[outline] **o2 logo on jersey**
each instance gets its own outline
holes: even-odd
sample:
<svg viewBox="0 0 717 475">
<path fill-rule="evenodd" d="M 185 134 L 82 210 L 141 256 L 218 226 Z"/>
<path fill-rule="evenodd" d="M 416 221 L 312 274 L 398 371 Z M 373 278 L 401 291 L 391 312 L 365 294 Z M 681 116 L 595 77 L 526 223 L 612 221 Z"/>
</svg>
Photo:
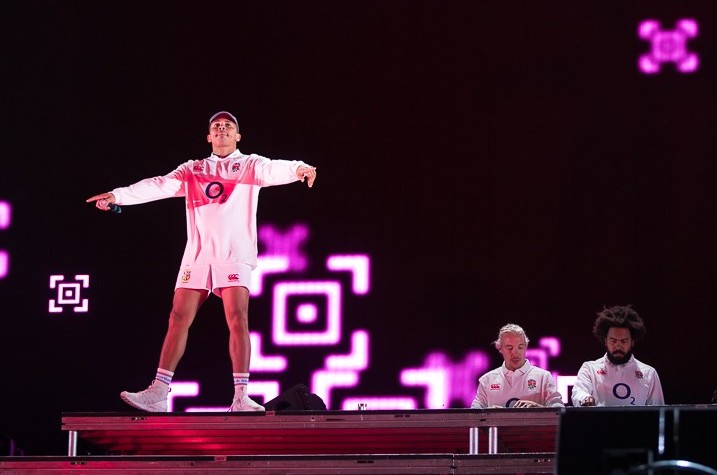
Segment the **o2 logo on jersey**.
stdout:
<svg viewBox="0 0 717 475">
<path fill-rule="evenodd" d="M 205 194 L 208 198 L 213 199 L 219 198 L 219 203 L 222 204 L 228 200 L 228 196 L 231 192 L 231 190 L 225 190 L 225 186 L 220 182 L 210 182 L 206 187 Z"/>
<path fill-rule="evenodd" d="M 224 192 L 224 185 L 219 182 L 210 182 L 207 186 L 205 190 L 205 195 L 211 199 L 215 199 L 221 196 Z"/>
<path fill-rule="evenodd" d="M 618 383 L 613 386 L 612 392 L 614 397 L 620 400 L 624 400 L 631 399 L 630 405 L 635 405 L 635 398 L 631 396 L 631 388 L 627 384 L 623 383 Z"/>
</svg>

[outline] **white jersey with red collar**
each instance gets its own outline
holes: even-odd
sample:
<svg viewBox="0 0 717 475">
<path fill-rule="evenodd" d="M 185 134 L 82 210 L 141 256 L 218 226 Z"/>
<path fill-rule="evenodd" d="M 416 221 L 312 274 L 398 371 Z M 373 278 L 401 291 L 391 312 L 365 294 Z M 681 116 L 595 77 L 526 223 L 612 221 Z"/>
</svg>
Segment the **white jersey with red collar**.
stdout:
<svg viewBox="0 0 717 475">
<path fill-rule="evenodd" d="M 134 205 L 171 197 L 186 197 L 187 242 L 181 265 L 206 264 L 243 263 L 255 268 L 257 264 L 257 239 L 256 216 L 259 192 L 262 187 L 290 183 L 298 180 L 297 167 L 307 164 L 301 161 L 273 160 L 255 154 L 245 155 L 236 150 L 223 159 L 215 155 L 199 160 L 191 160 L 180 165 L 167 175 L 144 179 L 130 186 L 117 188 L 111 191 L 118 205 Z"/>
<path fill-rule="evenodd" d="M 634 355 L 623 365 L 612 364 L 608 359 L 607 354 L 597 360 L 584 362 L 579 371 L 572 392 L 571 399 L 574 406 L 580 406 L 580 402 L 588 396 L 592 396 L 595 400 L 597 406 L 638 406 L 665 405 L 659 376 L 654 368 L 637 360 Z"/>
<path fill-rule="evenodd" d="M 541 368 L 531 365 L 527 359 L 522 367 L 514 371 L 507 370 L 504 362 L 500 367 L 486 373 L 479 378 L 478 388 L 470 408 L 483 409 L 495 406 L 510 407 L 518 400 L 529 400 L 546 407 L 563 407 L 561 395 L 557 390 L 552 374 Z"/>
</svg>

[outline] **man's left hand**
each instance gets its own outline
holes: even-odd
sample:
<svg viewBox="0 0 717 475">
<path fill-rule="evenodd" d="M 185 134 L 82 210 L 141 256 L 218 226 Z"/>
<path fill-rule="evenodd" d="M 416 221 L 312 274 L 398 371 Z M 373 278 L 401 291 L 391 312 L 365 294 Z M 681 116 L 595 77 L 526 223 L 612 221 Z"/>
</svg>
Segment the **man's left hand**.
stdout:
<svg viewBox="0 0 717 475">
<path fill-rule="evenodd" d="M 316 180 L 316 167 L 310 166 L 300 165 L 297 170 L 297 175 L 303 183 L 304 179 L 308 180 L 307 181 L 308 187 L 312 188 L 315 178 Z"/>
<path fill-rule="evenodd" d="M 520 400 L 516 402 L 516 404 L 512 407 L 517 408 L 529 408 L 542 407 L 541 405 L 532 401 L 526 400 Z"/>
</svg>

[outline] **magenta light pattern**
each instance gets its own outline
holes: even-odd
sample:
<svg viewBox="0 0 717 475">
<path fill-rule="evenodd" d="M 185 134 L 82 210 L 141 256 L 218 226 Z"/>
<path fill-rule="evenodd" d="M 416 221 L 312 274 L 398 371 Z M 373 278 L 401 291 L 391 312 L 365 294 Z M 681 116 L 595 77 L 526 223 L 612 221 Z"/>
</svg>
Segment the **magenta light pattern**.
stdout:
<svg viewBox="0 0 717 475">
<path fill-rule="evenodd" d="M 174 408 L 174 399 L 182 397 L 195 397 L 199 395 L 199 383 L 195 382 L 171 382 L 171 390 L 168 395 L 167 404 L 167 412 L 173 412 Z M 211 412 L 216 411 L 213 408 Z"/>
<path fill-rule="evenodd" d="M 273 328 L 273 341 L 277 346 L 302 345 L 334 345 L 340 342 L 342 335 L 341 328 L 342 318 L 341 287 L 339 282 L 280 282 L 275 285 L 273 295 L 273 312 L 272 316 Z M 315 296 L 324 297 L 326 302 L 326 324 L 324 330 L 314 331 L 292 331 L 289 327 L 288 303 L 290 299 L 304 296 Z"/>
<path fill-rule="evenodd" d="M 468 353 L 462 361 L 454 362 L 443 351 L 435 351 L 428 354 L 424 360 L 424 364 L 420 367 L 403 369 L 400 376 L 401 383 L 406 386 L 421 386 L 426 388 L 423 406 L 429 408 L 442 408 L 449 407 L 452 401 L 457 400 L 461 406 L 469 407 L 477 388 L 477 379 L 490 368 L 490 362 L 487 353 L 479 349 Z"/>
<path fill-rule="evenodd" d="M 284 233 L 279 232 L 273 225 L 261 225 L 258 234 L 259 240 L 265 245 L 266 249 L 264 253 L 265 257 L 276 256 L 288 257 L 288 262 L 289 270 L 296 271 L 303 271 L 307 269 L 308 258 L 300 249 L 301 245 L 309 238 L 309 228 L 304 225 L 298 224 L 291 227 Z"/>
<path fill-rule="evenodd" d="M 432 350 L 422 357 L 417 355 L 422 365 L 397 370 L 397 387 L 406 388 L 405 392 L 382 394 L 361 392 L 362 375 L 371 369 L 371 345 L 370 330 L 354 327 L 360 316 L 350 314 L 350 300 L 357 298 L 370 298 L 371 287 L 370 258 L 367 254 L 328 254 L 323 263 L 323 269 L 313 267 L 310 275 L 311 259 L 300 249 L 310 235 L 308 225 L 295 223 L 285 231 L 266 225 L 259 227 L 259 237 L 265 251 L 258 256 L 258 266 L 252 274 L 250 289 L 253 299 L 269 299 L 271 310 L 271 328 L 268 335 L 251 331 L 251 378 L 248 392 L 258 400 L 266 402 L 280 395 L 283 390 L 297 382 L 292 373 L 306 369 L 291 367 L 301 360 L 302 348 L 320 348 L 326 352 L 321 365 L 310 370 L 309 389 L 323 399 L 329 409 L 357 410 L 360 405 L 370 410 L 394 410 L 426 408 L 469 407 L 477 388 L 478 377 L 493 366 L 499 366 L 500 355 L 483 350 L 470 350 L 457 360 L 451 359 L 449 350 Z M 528 349 L 527 356 L 534 365 L 549 369 L 551 359 L 560 356 L 560 342 L 556 337 L 539 338 L 537 347 Z M 199 395 L 200 383 L 192 381 L 174 381 L 171 386 L 173 397 L 190 398 Z M 568 398 L 568 386 L 574 382 L 574 376 L 564 377 L 555 373 L 565 402 Z M 226 411 L 229 406 L 191 406 L 183 410 L 190 412 L 207 412 Z M 476 336 L 476 341 L 490 341 L 491 335 Z M 267 351 L 267 340 L 275 350 Z"/>
<path fill-rule="evenodd" d="M 11 207 L 9 202 L 5 201 L 0 201 L 0 231 L 9 229 L 11 224 Z M 9 264 L 10 260 L 9 251 L 3 248 L 0 248 L 0 280 L 8 276 L 9 272 Z"/>
<path fill-rule="evenodd" d="M 288 365 L 287 358 L 280 355 L 265 355 L 263 352 L 263 342 L 261 334 L 254 332 L 250 332 L 251 352 L 252 350 L 251 363 L 251 369 L 256 372 L 279 373 L 284 371 Z"/>
<path fill-rule="evenodd" d="M 650 49 L 647 53 L 640 56 L 638 63 L 639 69 L 646 74 L 655 74 L 660 72 L 663 63 L 673 63 L 678 71 L 682 73 L 691 73 L 697 71 L 699 64 L 698 54 L 687 50 L 687 40 L 695 38 L 698 34 L 698 23 L 693 19 L 681 19 L 677 21 L 673 30 L 663 30 L 658 20 L 649 19 L 641 22 L 638 27 L 638 36 L 643 40 L 650 42 Z"/>
<path fill-rule="evenodd" d="M 555 377 L 556 381 L 557 389 L 562 397 L 563 403 L 567 405 L 569 401 L 570 388 L 576 383 L 577 375 L 558 375 Z"/>
<path fill-rule="evenodd" d="M 287 256 L 258 256 L 258 264 L 256 269 L 252 272 L 250 286 L 249 290 L 252 297 L 257 297 L 263 294 L 264 286 L 264 277 L 271 274 L 278 274 L 289 271 L 290 267 L 290 258 Z"/>
<path fill-rule="evenodd" d="M 370 261 L 368 256 L 364 255 L 338 255 L 327 258 L 327 268 L 333 271 L 337 271 L 346 270 L 351 272 L 352 276 L 352 290 L 354 294 L 363 295 L 368 293 L 369 287 L 369 265 Z"/>
<path fill-rule="evenodd" d="M 56 290 L 56 299 L 49 299 L 49 313 L 62 313 L 66 307 L 70 307 L 74 313 L 88 313 L 89 303 L 88 299 L 83 299 L 81 293 L 81 289 L 89 287 L 89 275 L 83 274 L 74 275 L 75 282 L 62 282 L 66 279 L 64 275 L 50 275 L 50 289 Z"/>
</svg>

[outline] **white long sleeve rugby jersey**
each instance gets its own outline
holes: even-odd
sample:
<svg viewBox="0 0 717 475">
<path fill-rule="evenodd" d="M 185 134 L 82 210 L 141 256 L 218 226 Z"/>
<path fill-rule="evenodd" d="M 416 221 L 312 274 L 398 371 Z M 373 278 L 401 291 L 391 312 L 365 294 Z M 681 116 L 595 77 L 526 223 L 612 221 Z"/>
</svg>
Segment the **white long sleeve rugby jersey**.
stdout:
<svg viewBox="0 0 717 475">
<path fill-rule="evenodd" d="M 297 173 L 298 166 L 307 165 L 302 161 L 274 160 L 255 154 L 245 155 L 237 150 L 223 159 L 213 154 L 206 159 L 186 161 L 167 175 L 144 179 L 130 186 L 117 188 L 111 191 L 118 205 L 134 205 L 171 197 L 185 197 L 186 207 L 187 242 L 181 265 L 238 263 L 249 264 L 253 270 L 257 264 L 257 233 L 256 216 L 259 192 L 262 187 L 285 184 L 299 180 Z"/>
<path fill-rule="evenodd" d="M 508 370 L 504 363 L 499 367 L 486 373 L 479 378 L 478 388 L 470 408 L 479 409 L 484 409 L 497 406 L 504 407 L 511 407 L 518 400 L 529 400 L 546 407 L 563 407 L 562 397 L 558 391 L 551 373 L 530 363 L 527 359 L 523 366 L 514 371 Z"/>
<path fill-rule="evenodd" d="M 572 391 L 571 399 L 574 406 L 579 406 L 585 397 L 593 395 L 597 406 L 641 406 L 664 405 L 664 399 L 661 384 L 657 371 L 651 366 L 641 362 L 633 356 L 623 365 L 611 364 L 606 355 L 594 361 L 587 361 L 582 364 Z"/>
</svg>

